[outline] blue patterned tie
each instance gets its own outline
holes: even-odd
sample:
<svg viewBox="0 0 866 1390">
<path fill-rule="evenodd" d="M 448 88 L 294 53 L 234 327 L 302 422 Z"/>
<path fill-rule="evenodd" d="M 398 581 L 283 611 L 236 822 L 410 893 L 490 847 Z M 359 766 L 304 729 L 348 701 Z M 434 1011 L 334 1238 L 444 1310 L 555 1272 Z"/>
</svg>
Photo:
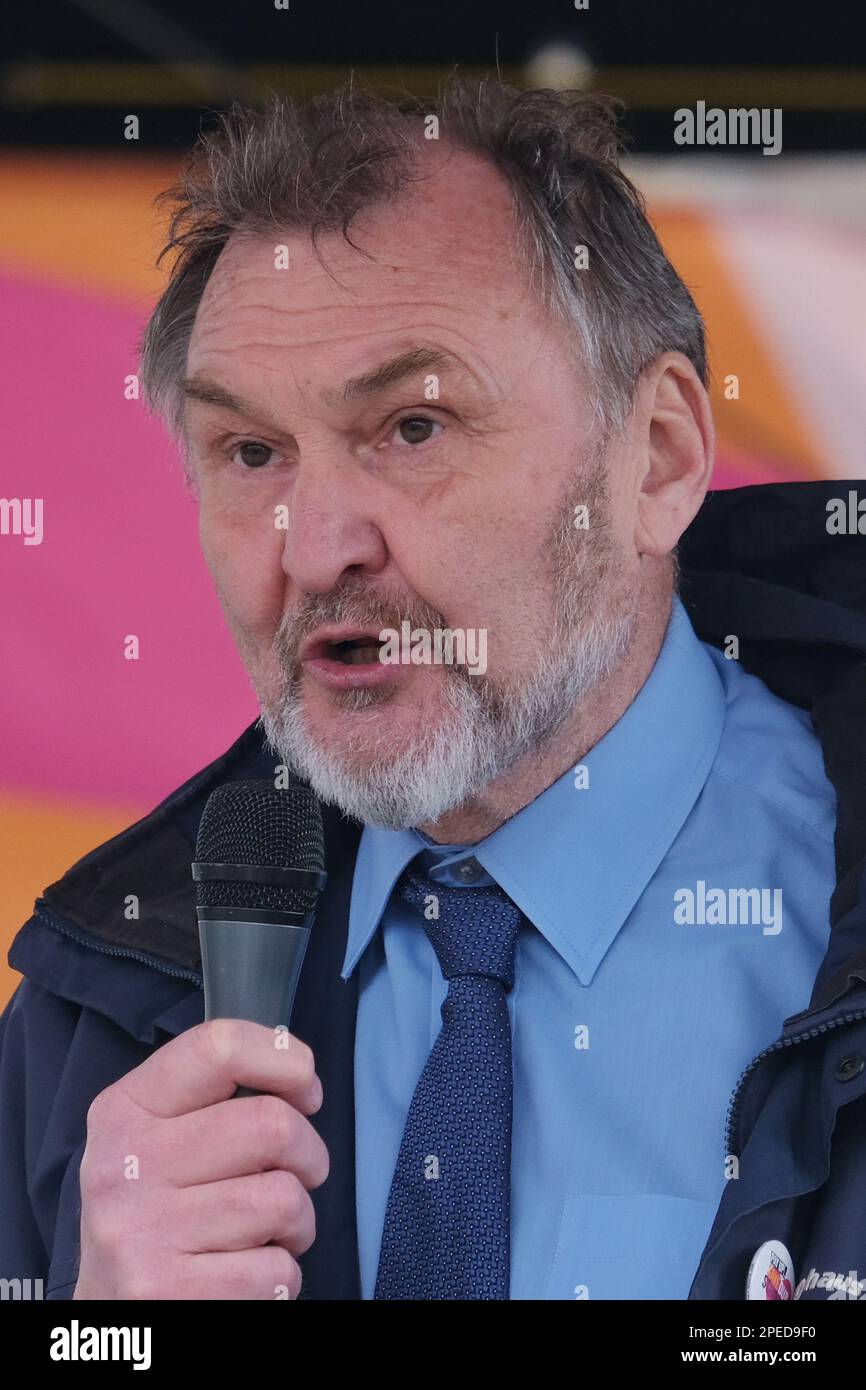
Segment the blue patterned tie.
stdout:
<svg viewBox="0 0 866 1390">
<path fill-rule="evenodd" d="M 449 988 L 442 1006 L 442 1027 L 423 1070 L 410 1106 L 387 1204 L 374 1298 L 440 1300 L 505 1299 L 509 1297 L 510 1237 L 509 1225 L 512 1104 L 511 1030 L 506 995 L 513 985 L 516 942 L 522 913 L 499 887 L 451 888 L 406 870 L 399 887 L 406 901 L 419 911 Z M 438 919 L 428 920 L 425 912 L 438 910 Z"/>
</svg>

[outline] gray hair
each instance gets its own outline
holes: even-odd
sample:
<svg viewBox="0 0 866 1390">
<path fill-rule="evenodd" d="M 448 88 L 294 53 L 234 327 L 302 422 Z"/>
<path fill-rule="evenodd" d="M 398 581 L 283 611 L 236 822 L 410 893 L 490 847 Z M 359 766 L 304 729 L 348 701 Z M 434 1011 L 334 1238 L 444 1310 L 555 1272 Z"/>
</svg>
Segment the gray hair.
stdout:
<svg viewBox="0 0 866 1390">
<path fill-rule="evenodd" d="M 438 119 L 438 133 L 452 144 L 487 158 L 508 180 L 531 285 L 539 272 L 541 297 L 547 308 L 574 329 L 591 386 L 593 409 L 602 433 L 622 428 L 628 418 L 640 373 L 665 350 L 685 353 L 706 386 L 708 372 L 702 319 L 686 287 L 666 257 L 647 218 L 642 196 L 620 168 L 619 102 L 609 97 L 543 89 L 518 90 L 492 77 L 466 79 L 452 74 L 441 83 L 436 100 L 393 99 L 349 81 L 332 93 L 302 101 L 273 97 L 262 111 L 232 105 L 214 130 L 200 134 L 177 184 L 157 197 L 172 209 L 167 242 L 157 261 L 176 250 L 169 281 L 148 323 L 141 346 L 141 377 L 145 401 L 179 440 L 184 436 L 182 390 L 189 341 L 200 298 L 220 252 L 234 232 L 309 231 L 315 248 L 319 233 L 339 230 L 351 245 L 350 224 L 358 212 L 393 199 L 421 176 L 419 155 L 432 115 Z M 587 268 L 576 268 L 576 248 L 587 248 Z"/>
</svg>

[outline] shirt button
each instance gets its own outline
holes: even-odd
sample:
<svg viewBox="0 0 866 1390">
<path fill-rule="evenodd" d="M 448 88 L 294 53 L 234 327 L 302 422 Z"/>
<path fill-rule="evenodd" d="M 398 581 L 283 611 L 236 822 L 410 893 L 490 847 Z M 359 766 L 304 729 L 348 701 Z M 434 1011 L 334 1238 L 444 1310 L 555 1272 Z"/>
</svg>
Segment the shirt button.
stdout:
<svg viewBox="0 0 866 1390">
<path fill-rule="evenodd" d="M 484 872 L 483 868 L 475 858 L 470 858 L 455 866 L 455 873 L 462 883 L 471 883 L 476 881 Z"/>
</svg>

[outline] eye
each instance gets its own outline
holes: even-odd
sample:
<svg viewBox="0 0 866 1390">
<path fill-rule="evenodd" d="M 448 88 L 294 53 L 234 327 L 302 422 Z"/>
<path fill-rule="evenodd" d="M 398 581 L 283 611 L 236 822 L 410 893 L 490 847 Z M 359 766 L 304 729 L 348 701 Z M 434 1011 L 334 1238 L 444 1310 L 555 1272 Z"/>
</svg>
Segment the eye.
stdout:
<svg viewBox="0 0 866 1390">
<path fill-rule="evenodd" d="M 400 442 L 411 446 L 425 443 L 436 435 L 432 432 L 437 429 L 441 430 L 443 426 L 437 421 L 426 415 L 413 414 L 402 417 L 393 427 L 392 434 L 400 431 Z"/>
<path fill-rule="evenodd" d="M 251 470 L 264 467 L 275 454 L 274 450 L 260 441 L 249 440 L 232 445 L 229 457 L 234 462 L 237 455 L 244 467 Z"/>
</svg>

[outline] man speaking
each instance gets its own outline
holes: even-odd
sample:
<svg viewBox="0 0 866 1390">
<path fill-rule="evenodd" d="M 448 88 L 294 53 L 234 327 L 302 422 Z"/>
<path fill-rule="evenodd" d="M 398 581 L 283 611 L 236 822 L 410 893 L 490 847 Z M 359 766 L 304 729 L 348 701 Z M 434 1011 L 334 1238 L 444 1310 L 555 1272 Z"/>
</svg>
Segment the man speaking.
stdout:
<svg viewBox="0 0 866 1390">
<path fill-rule="evenodd" d="M 147 327 L 141 363 L 146 396 L 180 444 L 208 565 L 262 715 L 219 760 L 48 888 L 9 954 L 25 978 L 3 1018 L 2 1275 L 45 1278 L 49 1297 L 85 1299 L 651 1299 L 787 1297 L 810 1268 L 866 1270 L 866 1216 L 858 1197 L 866 1084 L 863 733 L 863 541 L 827 534 L 824 484 L 756 489 L 704 501 L 714 462 L 702 321 L 621 170 L 609 101 L 452 78 L 435 105 L 399 104 L 349 86 L 329 97 L 232 112 L 199 143 L 171 202 L 172 277 Z M 306 781 L 324 806 L 327 876 L 285 1048 L 261 1025 L 204 1018 L 190 861 L 205 800 L 224 781 L 286 773 Z"/>
</svg>

